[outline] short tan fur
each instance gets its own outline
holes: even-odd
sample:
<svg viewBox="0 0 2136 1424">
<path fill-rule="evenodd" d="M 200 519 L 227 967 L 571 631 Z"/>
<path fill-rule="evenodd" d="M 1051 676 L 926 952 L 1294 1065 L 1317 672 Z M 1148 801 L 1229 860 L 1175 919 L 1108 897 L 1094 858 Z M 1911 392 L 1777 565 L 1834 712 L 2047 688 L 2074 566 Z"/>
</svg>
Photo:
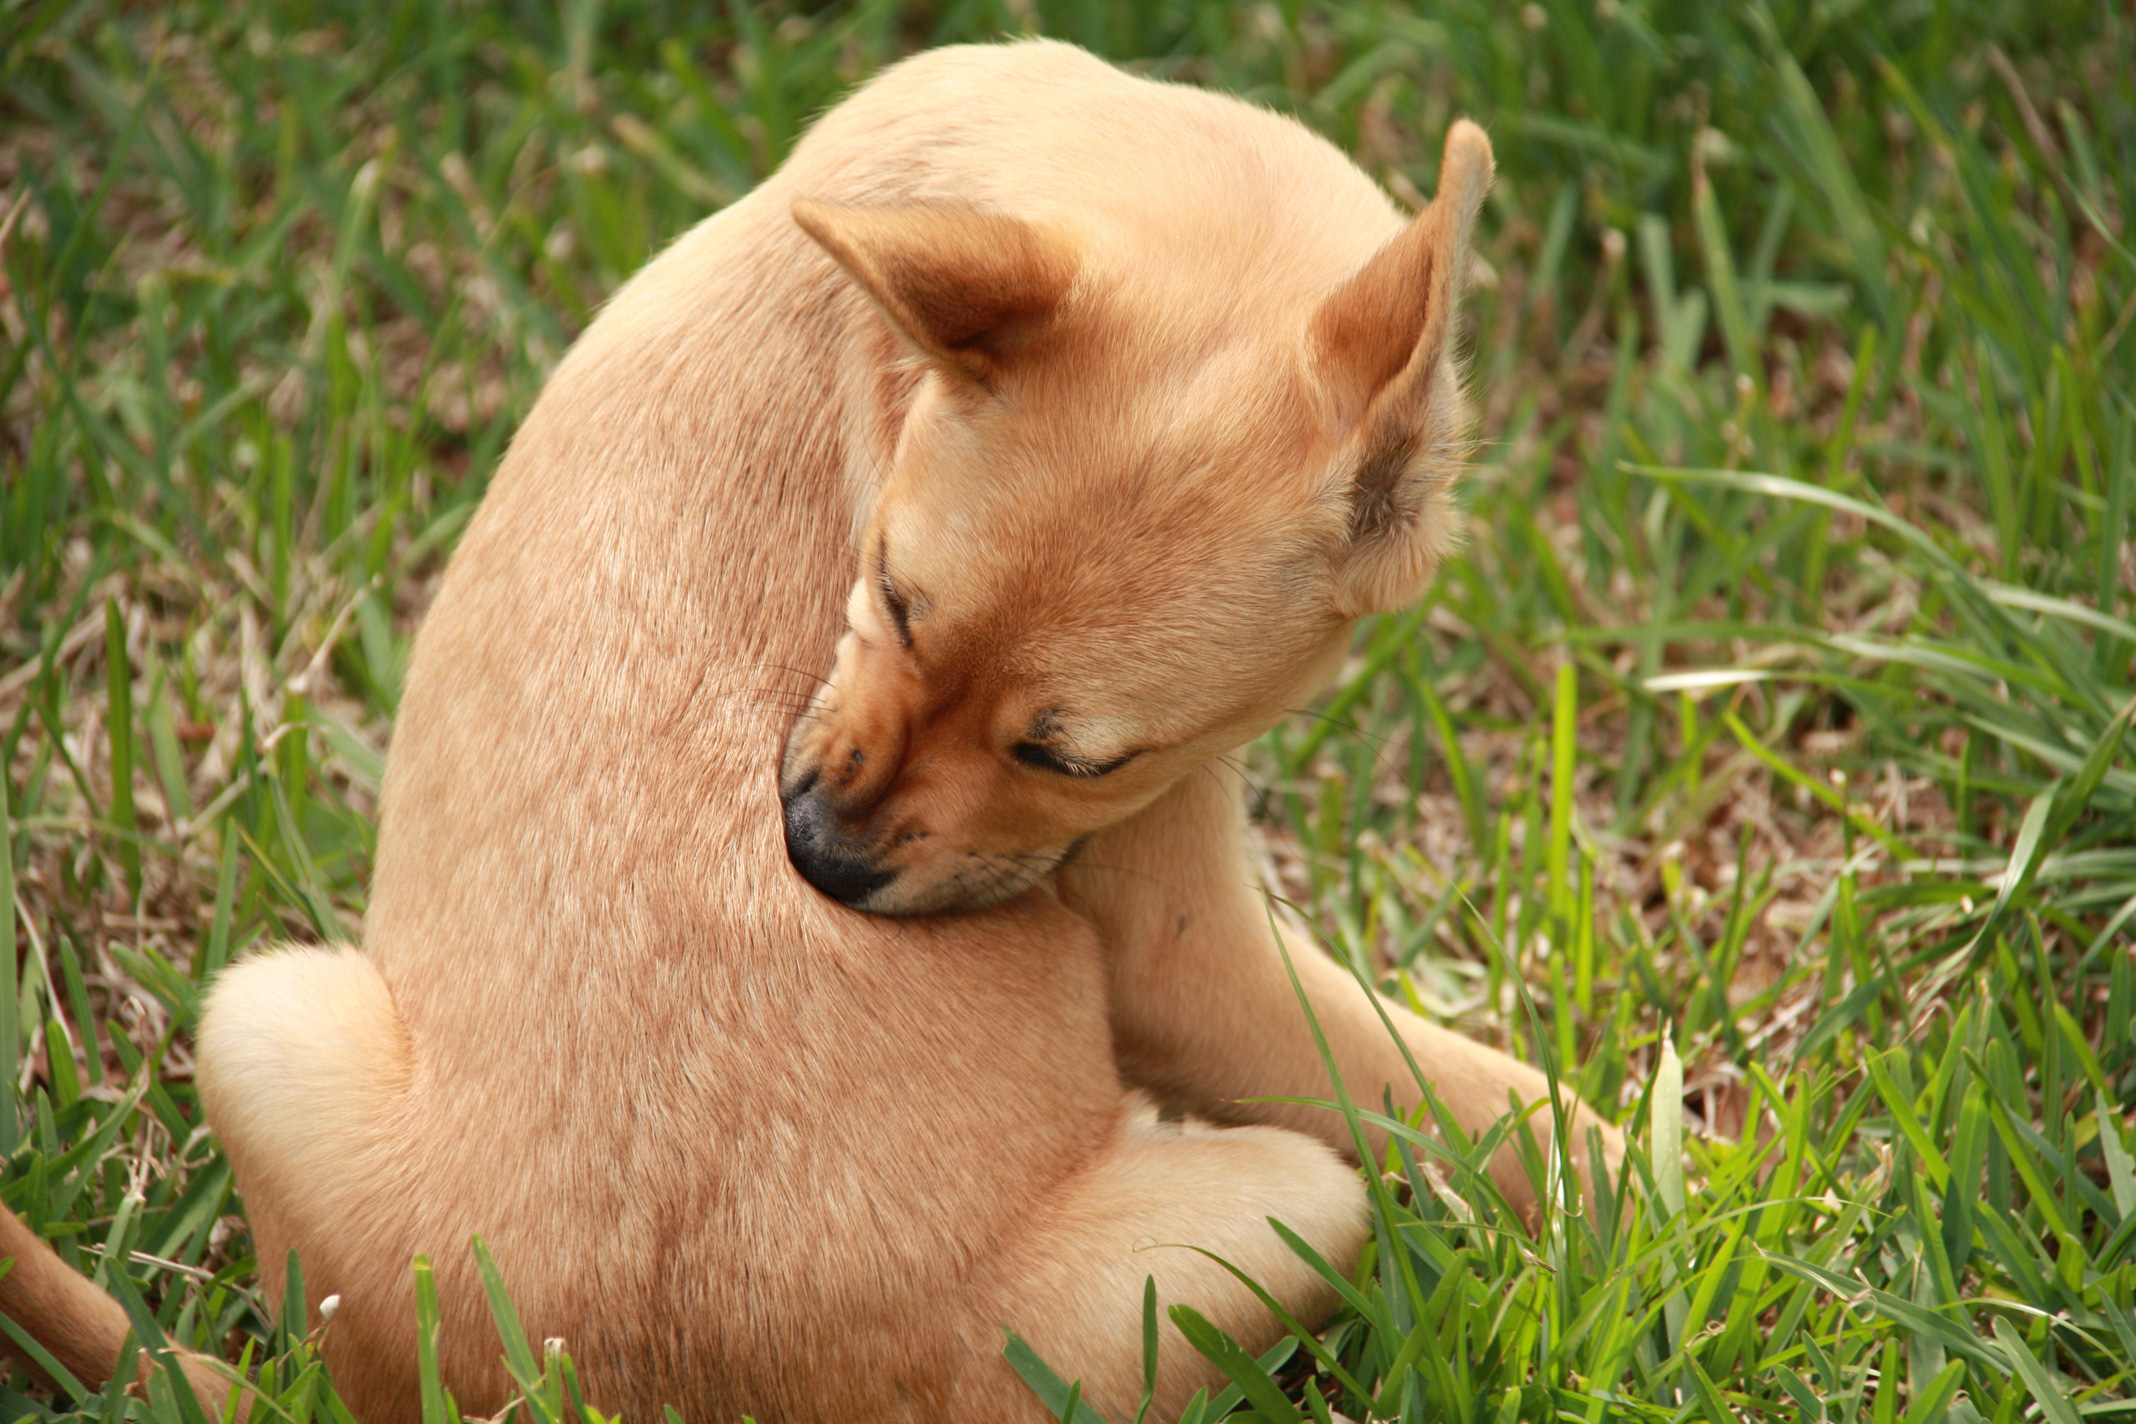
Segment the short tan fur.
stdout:
<svg viewBox="0 0 2136 1424">
<path fill-rule="evenodd" d="M 437 1263 L 446 1384 L 476 1414 L 508 1397 L 468 1238 L 487 1238 L 533 1335 L 563 1338 L 601 1408 L 651 1422 L 665 1403 L 696 1421 L 1038 1420 L 1046 1417 L 999 1353 L 1007 1324 L 1116 1419 L 1139 1393 L 1143 1277 L 1259 1350 L 1277 1327 L 1251 1293 L 1188 1242 L 1246 1269 L 1300 1318 L 1325 1316 L 1332 1296 L 1265 1224 L 1274 1215 L 1344 1266 L 1366 1240 L 1366 1203 L 1341 1120 L 1324 1110 L 1245 1100 L 1331 1092 L 1250 870 L 1240 789 L 1221 760 L 1327 684 L 1359 617 L 1415 600 L 1457 532 L 1450 498 L 1469 428 L 1454 353 L 1464 261 L 1492 165 L 1482 130 L 1456 123 L 1431 208 L 1407 223 L 1353 164 L 1295 123 L 1228 98 L 1128 77 L 1065 45 L 1034 42 L 931 52 L 888 71 L 824 117 L 774 178 L 676 243 L 619 293 L 561 365 L 513 445 L 420 633 L 394 739 L 364 948 L 281 950 L 239 963 L 215 987 L 199 1041 L 200 1091 L 235 1166 L 264 1263 L 299 1249 L 313 1296 L 341 1295 L 326 1350 L 364 1424 L 417 1419 L 410 1257 Z M 1467 1128 L 1546 1096 L 1539 1073 L 1383 1003 L 1309 945 L 1290 952 L 1352 1095 L 1418 1097 L 1384 1013 Z M 1169 1331 L 1155 1417 L 1170 1418 L 1212 1370 Z M 1518 1199 L 1529 1189 L 1508 1153 L 1495 1170 Z M 1589 1128 L 1617 1138 L 1573 1103 L 1581 1167 Z"/>
</svg>

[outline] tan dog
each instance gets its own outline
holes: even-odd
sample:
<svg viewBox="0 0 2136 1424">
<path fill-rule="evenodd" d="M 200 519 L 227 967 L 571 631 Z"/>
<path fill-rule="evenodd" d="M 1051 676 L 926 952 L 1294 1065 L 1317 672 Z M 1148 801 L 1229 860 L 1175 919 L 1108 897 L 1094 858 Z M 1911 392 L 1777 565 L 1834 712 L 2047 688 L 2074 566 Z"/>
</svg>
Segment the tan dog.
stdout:
<svg viewBox="0 0 2136 1424">
<path fill-rule="evenodd" d="M 694 1421 L 1036 1420 L 1046 1416 L 1000 1357 L 1005 1323 L 1117 1419 L 1138 1397 L 1143 1277 L 1259 1350 L 1277 1330 L 1248 1290 L 1184 1242 L 1237 1262 L 1300 1317 L 1324 1316 L 1332 1297 L 1264 1224 L 1275 1215 L 1346 1267 L 1366 1237 L 1365 1196 L 1334 1113 L 1243 1099 L 1332 1091 L 1249 872 L 1239 788 L 1219 762 L 1328 682 L 1359 616 L 1415 600 L 1454 532 L 1448 498 L 1467 419 L 1451 354 L 1469 235 L 1491 171 L 1481 130 L 1455 125 L 1432 208 L 1406 227 L 1362 173 L 1295 123 L 1224 97 L 1130 78 L 1057 43 L 942 50 L 895 67 L 823 118 L 777 176 L 667 250 L 616 297 L 551 379 L 463 542 L 419 638 L 392 753 L 365 950 L 282 950 L 231 968 L 214 991 L 199 1042 L 200 1091 L 235 1166 L 264 1263 L 298 1248 L 313 1295 L 342 1297 L 327 1343 L 338 1384 L 366 1424 L 418 1417 L 409 1258 L 438 1263 L 445 1383 L 473 1413 L 500 1409 L 509 1393 L 467 1242 L 488 1239 L 533 1336 L 562 1336 L 602 1408 L 649 1421 L 668 1403 Z M 1371 998 L 1324 955 L 1291 953 L 1352 1095 L 1414 1104 L 1417 1086 L 1382 1012 L 1470 1131 L 1546 1093 L 1540 1074 Z M 1173 1337 L 1155 1413 L 1168 1418 L 1213 1371 Z M 1137 1107 L 1144 1094 L 1229 1129 L 1165 1127 Z M 1496 1172 L 1508 1192 L 1530 1196 L 1509 1154 Z"/>
</svg>

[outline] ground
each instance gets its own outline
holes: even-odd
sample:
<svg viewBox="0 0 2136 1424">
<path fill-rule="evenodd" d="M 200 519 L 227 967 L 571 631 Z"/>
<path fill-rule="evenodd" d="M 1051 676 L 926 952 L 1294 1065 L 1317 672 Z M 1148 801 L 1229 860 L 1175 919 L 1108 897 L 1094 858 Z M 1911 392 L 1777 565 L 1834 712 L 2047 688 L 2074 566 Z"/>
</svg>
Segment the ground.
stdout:
<svg viewBox="0 0 2136 1424">
<path fill-rule="evenodd" d="M 1499 154 L 1468 343 L 1484 436 L 1466 485 L 1471 537 L 1423 606 L 1365 627 L 1338 690 L 1251 750 L 1272 889 L 1362 972 L 1442 1018 L 1573 1076 L 1638 1142 L 1629 1192 L 1553 1213 L 1532 1238 L 1457 1163 L 1444 1190 L 1398 1160 L 1375 1189 L 1383 1230 L 1336 1326 L 1261 1367 L 1208 1339 L 1258 1418 L 1804 1418 L 2066 1424 L 2136 1413 L 2136 737 L 2136 243 L 2136 11 L 2106 3 L 1571 0 L 1537 4 L 887 3 L 707 12 L 633 0 L 523 8 L 302 1 L 134 7 L 28 0 L 0 10 L 0 905 L 11 904 L 17 988 L 0 999 L 5 1200 L 186 1342 L 273 1365 L 266 1392 L 299 1419 L 336 1409 L 307 1342 L 277 1331 L 260 1306 L 241 1204 L 190 1090 L 189 1034 L 205 979 L 264 941 L 358 933 L 380 773 L 408 639 L 505 439 L 587 314 L 661 243 L 768 172 L 810 115 L 882 63 L 931 43 L 1039 30 L 1152 73 L 1242 92 L 1322 128 L 1407 203 L 1432 190 L 1439 135 L 1462 112 L 1487 124 Z M 503 1331 L 541 1424 L 573 1413 L 567 1365 Z M 66 1392 L 0 1397 L 9 1418 L 120 1408 Z M 126 1409 L 175 1422 L 184 1410 L 161 1384 Z"/>
</svg>

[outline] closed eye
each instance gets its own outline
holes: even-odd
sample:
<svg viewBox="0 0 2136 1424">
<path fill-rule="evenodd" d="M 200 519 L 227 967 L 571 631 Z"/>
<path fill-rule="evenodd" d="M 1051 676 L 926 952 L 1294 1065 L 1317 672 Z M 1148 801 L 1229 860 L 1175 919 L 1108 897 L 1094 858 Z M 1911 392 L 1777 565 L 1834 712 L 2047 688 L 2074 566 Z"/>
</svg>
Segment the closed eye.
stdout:
<svg viewBox="0 0 2136 1424">
<path fill-rule="evenodd" d="M 1027 741 L 1018 743 L 1011 750 L 1016 760 L 1029 767 L 1055 774 L 1081 778 L 1094 778 L 1108 774 L 1130 761 L 1136 753 L 1130 752 L 1109 760 L 1103 761 L 1055 751 L 1040 743 Z"/>
<path fill-rule="evenodd" d="M 910 622 L 910 606 L 890 577 L 887 567 L 887 542 L 879 545 L 876 573 L 878 586 L 901 646 L 909 647 L 911 643 Z"/>
<path fill-rule="evenodd" d="M 880 590 L 901 646 L 911 646 L 909 606 L 886 578 L 880 581 Z"/>
</svg>

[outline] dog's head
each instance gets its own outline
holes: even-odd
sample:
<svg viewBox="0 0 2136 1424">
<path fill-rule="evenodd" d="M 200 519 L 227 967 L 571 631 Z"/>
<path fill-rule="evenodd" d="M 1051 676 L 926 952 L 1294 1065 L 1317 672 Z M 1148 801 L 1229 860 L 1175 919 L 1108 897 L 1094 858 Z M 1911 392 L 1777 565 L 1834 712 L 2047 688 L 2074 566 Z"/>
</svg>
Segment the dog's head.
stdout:
<svg viewBox="0 0 2136 1424">
<path fill-rule="evenodd" d="M 1354 619 L 1415 600 L 1455 531 L 1449 491 L 1467 425 L 1451 344 L 1471 230 L 1492 170 L 1488 140 L 1465 120 L 1450 132 L 1436 201 L 1358 270 L 1320 292 L 1238 293 L 1233 305 L 1168 297 L 1167 280 L 1096 271 L 1075 231 L 972 210 L 795 205 L 794 217 L 868 295 L 929 368 L 905 418 L 889 474 L 869 513 L 834 669 L 788 737 L 780 780 L 792 863 L 820 891 L 856 909 L 901 915 L 987 905 L 1017 894 L 1054 870 L 1083 838 L 1134 813 L 1187 773 L 1250 740 L 1321 689 L 1340 663 Z"/>
</svg>

